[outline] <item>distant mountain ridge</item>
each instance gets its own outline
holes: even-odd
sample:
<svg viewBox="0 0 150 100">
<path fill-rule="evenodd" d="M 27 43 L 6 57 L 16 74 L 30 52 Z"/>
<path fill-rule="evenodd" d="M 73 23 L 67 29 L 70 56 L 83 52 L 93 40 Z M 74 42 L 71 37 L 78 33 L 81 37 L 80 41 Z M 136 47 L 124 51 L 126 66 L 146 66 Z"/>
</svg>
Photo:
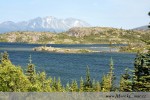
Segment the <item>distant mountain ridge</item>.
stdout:
<svg viewBox="0 0 150 100">
<path fill-rule="evenodd" d="M 15 31 L 37 31 L 41 32 L 42 31 L 57 32 L 63 32 L 69 30 L 70 28 L 77 27 L 90 27 L 91 25 L 86 22 L 79 19 L 71 18 L 63 19 L 59 19 L 55 17 L 51 16 L 48 16 L 43 18 L 39 17 L 38 17 L 34 19 L 30 19 L 32 20 L 19 22 L 16 23 L 12 21 L 8 21 L 1 23 L 0 24 L 0 33 L 10 32 Z"/>
<path fill-rule="evenodd" d="M 143 26 L 132 29 L 135 30 L 141 30 L 145 31 L 146 30 L 150 30 L 148 27 L 148 25 Z"/>
</svg>

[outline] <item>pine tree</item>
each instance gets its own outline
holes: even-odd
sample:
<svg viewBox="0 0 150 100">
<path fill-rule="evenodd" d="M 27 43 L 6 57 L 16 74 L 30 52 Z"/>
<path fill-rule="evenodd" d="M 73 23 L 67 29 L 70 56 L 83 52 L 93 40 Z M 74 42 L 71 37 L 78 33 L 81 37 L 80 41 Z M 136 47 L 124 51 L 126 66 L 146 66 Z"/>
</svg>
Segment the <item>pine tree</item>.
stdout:
<svg viewBox="0 0 150 100">
<path fill-rule="evenodd" d="M 138 51 L 138 55 L 137 53 L 134 63 L 134 68 L 132 80 L 132 91 L 140 92 L 139 91 L 145 92 L 149 92 L 150 90 L 150 80 L 149 82 L 150 78 L 150 41 L 148 40 L 146 40 L 142 39 L 142 41 L 146 43 L 148 48 L 148 52 L 146 53 L 139 53 Z M 149 15 L 150 17 L 150 12 L 148 13 Z"/>
<path fill-rule="evenodd" d="M 122 75 L 120 81 L 120 91 L 125 92 L 131 92 L 132 90 L 132 82 L 131 77 L 129 73 L 129 70 L 127 68 L 125 71 L 125 74 Z"/>
<path fill-rule="evenodd" d="M 66 92 L 70 92 L 70 86 L 69 81 L 66 85 Z"/>
<path fill-rule="evenodd" d="M 147 54 L 137 54 L 136 58 L 135 59 L 134 67 L 134 71 L 133 75 L 134 73 L 133 80 L 133 88 L 132 86 L 133 91 L 141 91 L 145 92 L 143 91 L 147 92 L 150 91 L 150 84 L 149 86 L 150 82 L 150 53 L 145 53 Z"/>
<path fill-rule="evenodd" d="M 2 55 L 2 61 L 8 61 L 9 60 L 9 56 L 6 50 Z"/>
<path fill-rule="evenodd" d="M 84 81 L 82 77 L 81 76 L 80 83 L 80 87 L 79 91 L 82 92 L 84 91 Z"/>
<path fill-rule="evenodd" d="M 3 65 L 1 66 L 5 66 L 7 63 L 11 64 L 11 62 L 9 58 L 9 56 L 6 50 L 4 53 L 1 53 L 1 58 L 0 63 Z"/>
<path fill-rule="evenodd" d="M 101 91 L 101 87 L 100 82 L 99 83 L 97 80 L 96 85 L 95 91 L 97 92 L 100 92 Z"/>
<path fill-rule="evenodd" d="M 92 83 L 93 88 L 93 92 L 100 92 L 101 90 L 100 82 L 99 81 L 95 81 L 95 78 Z"/>
<path fill-rule="evenodd" d="M 63 88 L 62 84 L 61 83 L 60 77 L 59 76 L 57 83 L 57 91 L 60 92 L 64 91 Z"/>
<path fill-rule="evenodd" d="M 88 92 L 90 92 L 92 89 L 92 82 L 91 81 L 89 68 L 87 65 L 86 72 L 86 79 L 84 83 L 84 90 Z"/>
<path fill-rule="evenodd" d="M 115 76 L 113 71 L 114 67 L 112 66 L 114 66 L 112 57 L 110 60 L 110 70 L 107 75 L 104 75 L 102 79 L 102 91 L 107 92 L 115 90 L 114 89 L 114 82 Z"/>
<path fill-rule="evenodd" d="M 51 83 L 52 91 L 54 92 L 58 91 L 56 92 L 61 92 L 65 91 L 65 90 L 62 85 L 61 82 L 60 78 L 58 78 L 57 82 L 55 77 L 54 76 L 52 83 L 51 81 L 52 85 Z"/>
<path fill-rule="evenodd" d="M 57 91 L 57 85 L 56 78 L 54 76 L 52 83 L 52 91 L 55 92 Z"/>
<path fill-rule="evenodd" d="M 32 62 L 31 54 L 29 58 L 29 63 L 27 67 L 26 74 L 28 77 L 28 78 L 32 84 L 36 81 L 36 75 L 34 63 L 33 65 Z"/>
<path fill-rule="evenodd" d="M 71 87 L 71 92 L 77 92 L 78 90 L 78 85 L 76 80 L 72 80 Z"/>
<path fill-rule="evenodd" d="M 150 90 L 150 85 L 149 85 L 150 83 L 150 48 L 147 49 L 149 50 L 147 53 L 143 53 L 142 55 L 142 53 L 138 53 L 135 59 L 134 66 L 133 81 L 132 90 L 135 91 L 149 92 Z M 148 40 L 144 40 L 145 44 L 146 43 L 148 47 L 150 47 L 150 41 Z M 150 17 L 150 12 L 148 14 Z"/>
<path fill-rule="evenodd" d="M 87 65 L 86 72 L 86 79 L 84 83 L 84 87 L 87 92 L 91 87 L 92 89 L 92 82 L 91 81 L 89 68 Z"/>
<path fill-rule="evenodd" d="M 38 76 L 37 74 L 37 79 L 39 80 L 36 80 L 38 85 L 40 86 L 41 90 L 41 92 L 51 92 L 52 90 L 50 86 L 50 85 L 52 82 L 52 80 L 50 76 L 47 80 L 46 75 L 46 73 L 45 72 L 41 72 L 41 74 L 40 72 Z"/>
<path fill-rule="evenodd" d="M 110 92 L 112 87 L 111 86 L 110 81 L 111 83 L 110 76 L 107 74 L 103 76 L 102 79 L 102 84 L 101 82 L 102 88 L 102 92 Z"/>
</svg>

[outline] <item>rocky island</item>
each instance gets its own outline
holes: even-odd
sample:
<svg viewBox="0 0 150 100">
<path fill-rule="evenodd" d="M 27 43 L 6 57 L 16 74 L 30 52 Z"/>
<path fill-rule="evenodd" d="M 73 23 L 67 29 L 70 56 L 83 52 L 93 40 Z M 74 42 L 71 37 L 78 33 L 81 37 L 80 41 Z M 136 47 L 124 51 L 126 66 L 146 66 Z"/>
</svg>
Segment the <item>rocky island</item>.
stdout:
<svg viewBox="0 0 150 100">
<path fill-rule="evenodd" d="M 33 51 L 43 51 L 52 52 L 65 53 L 87 53 L 96 52 L 98 51 L 94 51 L 86 49 L 75 49 L 61 48 L 50 47 L 52 46 L 49 47 L 45 46 L 39 46 L 41 47 L 37 47 L 33 48 Z"/>
</svg>

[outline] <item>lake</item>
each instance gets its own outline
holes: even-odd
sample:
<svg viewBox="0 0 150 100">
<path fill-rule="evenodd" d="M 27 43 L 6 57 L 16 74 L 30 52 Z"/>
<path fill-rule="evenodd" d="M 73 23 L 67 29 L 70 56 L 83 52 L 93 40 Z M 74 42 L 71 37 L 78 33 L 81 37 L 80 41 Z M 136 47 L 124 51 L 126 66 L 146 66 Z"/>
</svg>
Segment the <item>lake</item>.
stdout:
<svg viewBox="0 0 150 100">
<path fill-rule="evenodd" d="M 45 52 L 40 52 L 32 51 L 32 48 L 37 47 L 42 45 L 38 44 L 34 44 L 14 43 L 0 43 L 0 51 L 1 53 L 5 51 L 9 52 L 9 57 L 11 60 L 13 64 L 21 66 L 25 70 L 29 61 L 29 57 L 31 54 L 32 58 L 32 63 L 35 64 L 37 73 L 38 72 L 45 71 L 47 74 L 47 76 L 56 77 L 56 78 L 60 77 L 63 84 L 67 84 L 65 83 L 70 82 L 74 79 L 75 79 L 80 82 L 80 77 L 83 77 L 85 80 L 86 72 L 86 67 L 89 66 L 91 77 L 92 79 L 101 80 L 102 75 L 106 74 L 109 70 L 109 66 L 111 57 L 113 58 L 114 64 L 114 70 L 116 77 L 116 82 L 118 83 L 120 76 L 124 71 L 127 67 L 133 69 L 133 67 L 134 59 L 136 55 L 132 53 L 127 53 L 107 52 L 98 52 L 94 53 L 76 54 L 59 53 Z M 57 47 L 62 48 L 84 48 L 99 51 L 108 51 L 110 50 L 109 45 L 105 44 L 74 44 L 70 45 L 64 44 L 48 44 L 47 46 Z"/>
</svg>

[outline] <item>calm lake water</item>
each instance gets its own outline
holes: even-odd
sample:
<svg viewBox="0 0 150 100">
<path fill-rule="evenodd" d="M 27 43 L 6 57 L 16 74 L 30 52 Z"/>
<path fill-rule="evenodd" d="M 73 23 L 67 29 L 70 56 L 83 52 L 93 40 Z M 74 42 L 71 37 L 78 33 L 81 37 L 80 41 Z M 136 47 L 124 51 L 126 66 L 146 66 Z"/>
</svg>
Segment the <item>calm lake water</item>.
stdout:
<svg viewBox="0 0 150 100">
<path fill-rule="evenodd" d="M 66 82 L 71 82 L 71 80 L 75 79 L 79 81 L 81 77 L 85 78 L 86 72 L 86 66 L 89 66 L 91 77 L 92 78 L 97 80 L 101 80 L 102 75 L 107 73 L 109 71 L 109 67 L 110 59 L 112 56 L 114 63 L 114 71 L 117 79 L 116 80 L 118 83 L 121 74 L 124 73 L 125 68 L 129 68 L 133 69 L 133 65 L 135 56 L 135 54 L 129 53 L 119 53 L 99 52 L 95 53 L 79 54 L 70 54 L 62 53 L 42 52 L 38 52 L 32 51 L 32 48 L 37 47 L 42 45 L 38 44 L 33 44 L 13 43 L 0 43 L 0 52 L 2 52 L 6 51 L 9 53 L 9 57 L 11 60 L 13 64 L 18 65 L 25 69 L 27 68 L 28 61 L 29 56 L 32 55 L 32 62 L 35 64 L 37 73 L 38 72 L 45 71 L 47 74 L 47 76 L 56 77 L 56 78 L 60 77 L 63 84 L 68 83 Z M 61 44 L 49 44 L 48 46 L 64 48 L 83 48 L 90 49 L 98 51 L 109 51 L 109 45 L 105 44 L 92 44 L 88 45 L 78 44 L 71 45 Z"/>
</svg>

